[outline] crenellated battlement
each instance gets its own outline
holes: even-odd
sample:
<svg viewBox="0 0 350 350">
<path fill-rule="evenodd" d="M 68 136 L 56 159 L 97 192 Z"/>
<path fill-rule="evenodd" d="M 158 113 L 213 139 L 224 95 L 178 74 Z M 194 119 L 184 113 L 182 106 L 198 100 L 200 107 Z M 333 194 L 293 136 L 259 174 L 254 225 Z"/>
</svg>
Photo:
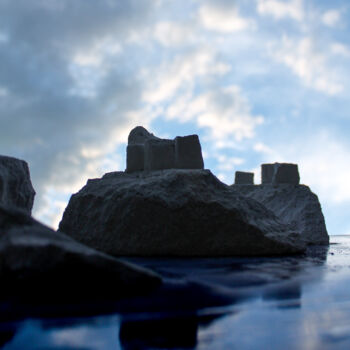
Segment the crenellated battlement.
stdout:
<svg viewBox="0 0 350 350">
<path fill-rule="evenodd" d="M 298 185 L 300 182 L 300 178 L 297 164 L 287 163 L 271 163 L 267 164 L 261 164 L 261 185 L 270 184 L 289 184 Z M 245 184 L 254 185 L 254 173 L 248 172 L 236 171 L 235 176 L 235 180 L 234 184 L 237 185 Z"/>
<path fill-rule="evenodd" d="M 200 143 L 197 135 L 191 135 L 180 137 L 179 136 L 174 139 L 161 139 L 148 132 L 145 128 L 138 126 L 131 131 L 128 138 L 127 155 L 127 163 L 126 172 L 146 171 L 172 169 L 203 169 L 204 165 Z"/>
</svg>

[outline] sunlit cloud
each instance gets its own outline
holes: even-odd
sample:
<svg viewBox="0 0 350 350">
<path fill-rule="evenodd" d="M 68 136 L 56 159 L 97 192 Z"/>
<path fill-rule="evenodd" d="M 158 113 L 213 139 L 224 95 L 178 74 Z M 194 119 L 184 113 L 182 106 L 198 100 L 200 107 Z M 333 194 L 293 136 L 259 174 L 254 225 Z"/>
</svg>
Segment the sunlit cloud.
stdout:
<svg viewBox="0 0 350 350">
<path fill-rule="evenodd" d="M 348 161 L 350 154 L 347 145 L 338 140 L 328 132 L 323 131 L 307 138 L 294 140 L 292 145 L 285 144 L 277 149 L 277 147 L 270 147 L 260 144 L 255 145 L 256 150 L 265 154 L 264 158 L 266 162 L 293 162 L 299 164 L 299 168 L 302 183 L 311 184 L 313 190 L 324 200 L 336 204 L 350 202 L 350 188 L 348 184 L 350 176 L 350 166 Z"/>
<path fill-rule="evenodd" d="M 302 178 L 326 200 L 337 205 L 347 202 L 349 195 L 345 189 L 348 170 L 346 166 L 347 144 L 336 139 L 337 132 L 347 138 L 349 101 L 348 84 L 350 49 L 346 40 L 348 30 L 345 6 L 297 0 L 267 0 L 245 1 L 213 0 L 172 2 L 147 0 L 114 1 L 104 0 L 89 2 L 83 0 L 41 1 L 28 0 L 24 1 L 0 1 L 0 145 L 3 153 L 28 160 L 37 195 L 33 214 L 50 225 L 56 225 L 69 196 L 85 184 L 88 178 L 101 176 L 106 172 L 125 169 L 125 147 L 129 131 L 136 125 L 142 125 L 163 138 L 196 133 L 200 135 L 206 165 L 225 182 L 232 183 L 235 170 L 256 170 L 263 161 L 299 161 Z M 326 164 L 333 161 L 338 172 L 333 182 L 329 183 L 330 171 Z M 321 129 L 329 130 L 327 137 L 318 137 Z M 313 168 L 325 176 L 312 176 Z"/>
<path fill-rule="evenodd" d="M 330 11 L 326 11 L 322 16 L 322 22 L 326 25 L 332 27 L 336 26 L 339 22 L 341 18 L 341 14 L 339 10 L 328 10 Z"/>
<path fill-rule="evenodd" d="M 0 98 L 2 97 L 6 97 L 8 94 L 8 90 L 5 88 L 0 86 Z"/>
<path fill-rule="evenodd" d="M 249 138 L 254 136 L 254 131 L 255 127 L 263 122 L 263 116 L 253 116 L 250 111 L 250 107 L 248 102 L 241 94 L 240 89 L 236 86 L 230 86 L 198 96 L 191 102 L 187 106 L 186 110 L 183 115 L 196 119 L 198 126 L 209 128 L 211 133 L 215 140 L 223 140 L 232 136 L 238 141 L 244 138 Z"/>
<path fill-rule="evenodd" d="M 194 26 L 186 23 L 180 23 L 168 21 L 163 21 L 156 24 L 154 32 L 154 36 L 163 46 L 168 47 L 174 46 L 179 47 L 179 46 L 194 43 L 195 40 L 198 40 Z"/>
<path fill-rule="evenodd" d="M 346 57 L 350 57 L 350 48 L 347 46 L 340 43 L 332 43 L 330 47 L 330 52 L 335 55 L 338 55 Z"/>
<path fill-rule="evenodd" d="M 209 48 L 209 47 L 205 47 L 183 55 L 177 56 L 172 62 L 163 64 L 162 66 L 158 68 L 156 74 L 153 70 L 149 72 L 145 72 L 146 80 L 150 81 L 149 86 L 143 95 L 143 101 L 150 103 L 157 103 L 171 98 L 182 88 L 186 90 L 192 89 L 196 78 L 211 75 L 223 75 L 229 71 L 230 67 L 226 64 L 217 60 L 215 53 Z"/>
<path fill-rule="evenodd" d="M 252 20 L 242 17 L 239 13 L 237 6 L 233 3 L 219 3 L 212 2 L 205 4 L 199 8 L 199 17 L 201 22 L 206 29 L 219 32 L 226 33 L 230 33 L 247 29 L 254 26 L 254 24 Z"/>
<path fill-rule="evenodd" d="M 262 15 L 270 15 L 277 19 L 290 18 L 295 20 L 300 21 L 304 19 L 304 9 L 303 0 L 291 0 L 287 1 L 271 0 L 258 0 L 257 8 L 258 12 Z"/>
<path fill-rule="evenodd" d="M 330 95 L 335 95 L 341 93 L 343 90 L 343 85 L 330 65 L 327 65 L 327 55 L 318 50 L 315 43 L 312 38 L 308 37 L 297 40 L 284 36 L 281 42 L 275 43 L 271 45 L 271 55 L 275 60 L 284 64 L 291 69 L 293 73 L 297 75 L 303 82 L 307 86 Z"/>
<path fill-rule="evenodd" d="M 244 164 L 245 160 L 241 158 L 235 157 L 231 157 L 223 154 L 219 154 L 217 158 L 218 162 L 218 167 L 219 171 L 229 171 L 233 173 L 233 171 L 237 165 L 238 166 Z"/>
<path fill-rule="evenodd" d="M 7 34 L 0 31 L 0 45 L 8 42 L 9 38 Z"/>
</svg>

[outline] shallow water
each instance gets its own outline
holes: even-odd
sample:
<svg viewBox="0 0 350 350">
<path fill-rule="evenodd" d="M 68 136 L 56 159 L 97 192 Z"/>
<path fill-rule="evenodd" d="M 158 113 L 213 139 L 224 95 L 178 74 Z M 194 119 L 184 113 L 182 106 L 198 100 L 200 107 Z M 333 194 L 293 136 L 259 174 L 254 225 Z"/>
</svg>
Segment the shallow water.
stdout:
<svg viewBox="0 0 350 350">
<path fill-rule="evenodd" d="M 64 306 L 39 309 L 5 304 L 1 304 L 0 343 L 3 349 L 90 349 L 210 349 L 350 349 L 350 236 L 331 236 L 331 247 L 313 247 L 306 255 L 299 257 L 273 258 L 171 259 L 127 259 L 158 271 L 165 280 L 164 286 L 150 295 L 121 301 L 101 308 L 97 305 L 82 305 L 68 316 L 63 312 L 58 316 L 56 308 L 64 309 Z M 95 316 L 84 317 L 90 311 Z"/>
</svg>

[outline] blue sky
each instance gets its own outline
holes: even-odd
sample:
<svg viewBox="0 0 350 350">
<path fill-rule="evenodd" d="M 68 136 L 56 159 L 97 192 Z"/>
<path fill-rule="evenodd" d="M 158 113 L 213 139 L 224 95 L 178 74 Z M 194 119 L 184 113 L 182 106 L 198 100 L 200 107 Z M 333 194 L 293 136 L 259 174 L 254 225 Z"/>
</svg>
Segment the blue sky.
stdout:
<svg viewBox="0 0 350 350">
<path fill-rule="evenodd" d="M 28 161 L 37 195 L 33 215 L 48 224 L 56 226 L 71 194 L 79 190 L 89 178 L 102 176 L 106 171 L 125 170 L 125 147 L 128 133 L 135 125 L 143 125 L 158 136 L 171 137 L 196 133 L 200 136 L 206 166 L 225 183 L 232 184 L 235 170 L 255 171 L 258 184 L 260 163 L 282 161 L 298 163 L 302 182 L 319 195 L 330 234 L 350 234 L 348 215 L 350 207 L 350 142 L 348 137 L 350 124 L 350 50 L 349 5 L 348 1 L 290 0 L 185 0 L 16 0 L 0 0 L 0 145 L 2 154 L 18 157 Z"/>
</svg>

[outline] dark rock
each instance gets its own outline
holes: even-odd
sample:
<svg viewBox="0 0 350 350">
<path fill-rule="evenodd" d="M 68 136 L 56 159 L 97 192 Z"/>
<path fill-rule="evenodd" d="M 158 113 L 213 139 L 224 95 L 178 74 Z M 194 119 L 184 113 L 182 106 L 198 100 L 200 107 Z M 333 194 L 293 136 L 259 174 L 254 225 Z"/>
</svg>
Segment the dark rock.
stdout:
<svg viewBox="0 0 350 350">
<path fill-rule="evenodd" d="M 235 184 L 254 184 L 254 173 L 250 172 L 235 171 Z"/>
<path fill-rule="evenodd" d="M 160 140 L 159 138 L 148 132 L 145 128 L 141 126 L 138 126 L 131 130 L 129 134 L 128 139 L 128 145 L 140 144 L 144 145 L 147 140 Z"/>
<path fill-rule="evenodd" d="M 160 284 L 160 277 L 146 269 L 137 267 L 132 264 L 125 263 L 80 244 L 61 232 L 56 232 L 41 224 L 32 218 L 24 211 L 0 205 L 0 266 L 1 296 L 14 296 L 43 299 L 48 298 L 54 300 L 58 297 L 79 298 L 79 300 L 93 296 L 107 296 L 113 298 L 127 294 L 136 294 L 151 289 Z"/>
<path fill-rule="evenodd" d="M 190 317 L 183 317 L 143 319 L 142 320 L 122 322 L 119 333 L 120 342 L 124 349 L 172 349 L 176 348 L 181 349 L 194 349 L 197 344 L 197 334 L 199 326 L 200 318 L 194 316 Z"/>
<path fill-rule="evenodd" d="M 301 234 L 302 239 L 309 245 L 329 244 L 329 239 L 322 210 L 317 196 L 305 185 L 280 184 L 276 185 L 268 184 L 262 185 L 249 185 L 231 186 L 236 190 L 243 194 L 260 202 L 267 208 L 274 212 L 279 219 Z"/>
<path fill-rule="evenodd" d="M 304 247 L 299 234 L 280 222 L 273 213 L 254 200 L 246 198 L 218 180 L 209 170 L 173 170 L 168 170 L 127 174 L 122 172 L 109 173 L 100 179 L 89 180 L 86 186 L 72 196 L 63 216 L 59 229 L 69 233 L 73 238 L 87 245 L 112 255 L 145 256 L 220 256 L 243 255 L 282 255 L 302 252 Z"/>
<path fill-rule="evenodd" d="M 136 144 L 131 144 L 127 146 L 127 156 L 126 154 L 127 163 L 126 172 L 144 171 L 144 154 L 145 153 L 144 149 L 144 145 Z"/>
<path fill-rule="evenodd" d="M 127 163 L 126 170 L 128 173 L 146 170 L 147 171 L 170 169 L 203 169 L 204 167 L 200 143 L 197 135 L 192 135 L 181 137 L 177 137 L 173 140 L 167 139 L 161 139 L 148 132 L 145 128 L 138 126 L 133 129 L 130 133 L 128 139 L 126 162 Z"/>
<path fill-rule="evenodd" d="M 10 157 L 4 156 L 0 156 L 0 203 L 10 206 L 21 208 L 30 214 L 33 206 L 35 192 L 31 183 L 28 165 L 25 161 Z"/>
<path fill-rule="evenodd" d="M 144 170 L 155 170 L 170 169 L 175 168 L 175 144 L 174 140 L 155 140 L 151 139 L 146 142 L 144 146 Z"/>
<path fill-rule="evenodd" d="M 297 164 L 287 163 L 275 163 L 271 164 L 261 164 L 261 170 L 262 184 L 266 184 L 270 183 L 275 184 L 289 184 L 298 185 L 300 181 L 300 178 Z"/>
<path fill-rule="evenodd" d="M 175 138 L 175 168 L 182 169 L 204 169 L 204 163 L 203 161 L 201 147 L 198 135 L 189 135 L 181 137 L 179 136 Z"/>
</svg>

